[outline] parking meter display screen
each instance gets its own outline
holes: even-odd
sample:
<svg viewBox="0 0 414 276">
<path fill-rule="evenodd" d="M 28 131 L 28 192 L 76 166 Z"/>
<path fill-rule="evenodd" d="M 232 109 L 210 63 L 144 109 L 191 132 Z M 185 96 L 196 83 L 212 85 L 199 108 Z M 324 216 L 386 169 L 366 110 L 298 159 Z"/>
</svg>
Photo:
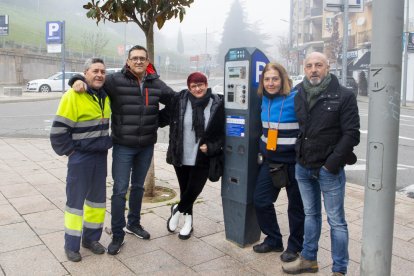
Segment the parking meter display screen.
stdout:
<svg viewBox="0 0 414 276">
<path fill-rule="evenodd" d="M 236 67 L 229 67 L 228 72 L 229 72 L 228 75 L 230 79 L 238 78 L 239 79 L 246 79 L 246 67 L 244 66 L 238 66 Z"/>
</svg>

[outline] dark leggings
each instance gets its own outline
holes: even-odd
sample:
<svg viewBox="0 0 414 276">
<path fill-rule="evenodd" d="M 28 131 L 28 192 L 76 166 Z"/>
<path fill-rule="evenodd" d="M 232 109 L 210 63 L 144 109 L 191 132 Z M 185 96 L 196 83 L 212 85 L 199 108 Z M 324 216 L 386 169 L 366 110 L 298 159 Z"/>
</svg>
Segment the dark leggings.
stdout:
<svg viewBox="0 0 414 276">
<path fill-rule="evenodd" d="M 178 180 L 180 188 L 180 201 L 178 205 L 178 209 L 181 213 L 192 214 L 193 209 L 193 205 L 199 195 L 202 191 L 204 187 L 208 177 L 208 173 L 209 169 L 204 167 L 192 166 L 184 166 L 178 167 L 174 166 Z"/>
</svg>

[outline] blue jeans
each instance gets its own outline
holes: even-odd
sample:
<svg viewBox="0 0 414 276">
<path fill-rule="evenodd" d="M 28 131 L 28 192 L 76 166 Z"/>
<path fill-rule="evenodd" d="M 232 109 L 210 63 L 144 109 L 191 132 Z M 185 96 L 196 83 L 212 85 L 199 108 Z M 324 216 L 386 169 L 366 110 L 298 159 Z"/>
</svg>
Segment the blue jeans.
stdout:
<svg viewBox="0 0 414 276">
<path fill-rule="evenodd" d="M 114 237 L 123 237 L 125 234 L 123 228 L 126 226 L 125 215 L 126 195 L 128 190 L 130 179 L 131 181 L 131 188 L 129 198 L 129 202 L 128 225 L 140 225 L 140 214 L 144 189 L 144 182 L 153 157 L 154 145 L 133 148 L 117 144 L 113 144 L 113 153 L 112 174 L 114 182 L 113 190 L 113 194 L 111 198 L 111 213 L 112 217 L 111 222 L 112 231 Z"/>
<path fill-rule="evenodd" d="M 346 273 L 349 260 L 348 249 L 348 230 L 345 218 L 344 204 L 345 188 L 346 179 L 344 170 L 342 167 L 338 174 L 332 174 L 323 168 L 317 169 L 308 169 L 296 163 L 296 176 L 303 202 L 305 215 L 304 240 L 302 255 L 306 260 L 317 260 L 318 242 L 320 237 L 322 224 L 321 211 L 321 191 L 323 196 L 325 208 L 330 226 L 331 246 L 333 264 L 332 271 Z"/>
</svg>

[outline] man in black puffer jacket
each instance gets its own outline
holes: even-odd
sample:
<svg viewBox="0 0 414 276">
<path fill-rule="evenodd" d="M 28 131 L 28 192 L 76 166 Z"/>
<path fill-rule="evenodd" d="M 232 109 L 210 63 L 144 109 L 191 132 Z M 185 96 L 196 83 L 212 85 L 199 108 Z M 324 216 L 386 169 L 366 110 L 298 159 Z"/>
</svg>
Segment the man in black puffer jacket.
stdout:
<svg viewBox="0 0 414 276">
<path fill-rule="evenodd" d="M 149 60 L 147 50 L 143 47 L 138 45 L 130 48 L 125 67 L 119 72 L 107 76 L 104 87 L 110 99 L 112 112 L 111 123 L 113 145 L 113 152 L 112 175 L 114 180 L 113 193 L 111 200 L 111 224 L 113 236 L 112 241 L 108 247 L 108 253 L 113 255 L 118 254 L 124 242 L 125 233 L 123 229 L 126 225 L 126 232 L 143 239 L 150 239 L 150 234 L 140 225 L 140 214 L 144 189 L 144 183 L 153 155 L 154 145 L 157 140 L 157 135 L 159 111 L 159 103 L 168 104 L 175 92 L 160 79 Z M 126 194 L 131 180 L 131 189 L 129 197 L 129 206 L 128 221 L 126 224 L 125 215 Z M 80 80 L 73 84 L 76 91 L 82 90 L 83 84 Z M 78 77 L 71 79 L 70 84 L 83 78 Z"/>
<path fill-rule="evenodd" d="M 330 228 L 333 265 L 332 269 L 333 275 L 346 275 L 349 260 L 348 249 L 348 231 L 344 209 L 345 186 L 346 182 L 344 168 L 345 164 L 354 164 L 357 159 L 352 149 L 360 142 L 360 122 L 356 98 L 352 91 L 340 85 L 336 76 L 329 73 L 329 64 L 325 54 L 314 52 L 306 56 L 304 69 L 306 77 L 303 82 L 297 86 L 298 92 L 295 98 L 295 110 L 299 125 L 299 133 L 296 143 L 296 175 L 304 207 L 305 217 L 303 249 L 300 258 L 290 264 L 283 264 L 283 271 L 289 274 L 295 274 L 318 271 L 317 254 L 322 222 L 321 209 L 321 193 L 323 196 L 324 204 Z"/>
</svg>

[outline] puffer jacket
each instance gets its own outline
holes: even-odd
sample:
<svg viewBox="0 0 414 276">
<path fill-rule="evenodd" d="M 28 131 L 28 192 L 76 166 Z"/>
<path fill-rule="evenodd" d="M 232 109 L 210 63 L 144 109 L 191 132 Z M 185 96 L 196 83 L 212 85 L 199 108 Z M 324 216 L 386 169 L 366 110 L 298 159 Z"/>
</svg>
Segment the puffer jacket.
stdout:
<svg viewBox="0 0 414 276">
<path fill-rule="evenodd" d="M 157 140 L 157 131 L 159 124 L 159 103 L 165 104 L 169 103 L 172 97 L 176 93 L 162 81 L 161 81 L 152 64 L 149 64 L 147 68 L 146 77 L 144 78 L 143 89 L 141 89 L 139 81 L 126 66 L 119 72 L 107 75 L 104 87 L 111 101 L 112 116 L 111 121 L 112 139 L 114 144 L 118 144 L 130 147 L 143 147 L 155 144 Z M 83 77 L 77 75 L 70 80 L 69 85 L 73 84 L 75 80 L 79 79 L 83 80 Z"/>
<path fill-rule="evenodd" d="M 167 163 L 177 166 L 182 166 L 183 150 L 183 140 L 184 116 L 187 106 L 189 90 L 185 89 L 173 97 L 168 107 L 162 111 L 162 118 L 161 126 L 169 124 L 170 128 L 169 139 L 169 145 L 167 153 Z M 204 153 L 198 150 L 195 166 L 208 167 L 209 165 L 209 157 L 218 155 L 222 152 L 222 148 L 224 143 L 224 107 L 222 99 L 219 95 L 212 94 L 213 101 L 211 106 L 210 115 L 204 135 L 200 140 L 199 145 L 206 144 L 208 149 L 207 154 Z"/>
<path fill-rule="evenodd" d="M 320 94 L 314 106 L 310 109 L 302 83 L 297 86 L 298 92 L 295 98 L 295 110 L 299 125 L 299 134 L 296 144 L 296 152 L 297 162 L 303 166 L 309 168 L 318 168 L 325 166 L 330 172 L 335 174 L 339 172 L 340 167 L 356 162 L 356 157 L 352 149 L 359 144 L 360 138 L 360 120 L 356 98 L 352 91 L 340 85 L 337 77 L 331 74 L 332 79 L 327 89 Z"/>
</svg>

